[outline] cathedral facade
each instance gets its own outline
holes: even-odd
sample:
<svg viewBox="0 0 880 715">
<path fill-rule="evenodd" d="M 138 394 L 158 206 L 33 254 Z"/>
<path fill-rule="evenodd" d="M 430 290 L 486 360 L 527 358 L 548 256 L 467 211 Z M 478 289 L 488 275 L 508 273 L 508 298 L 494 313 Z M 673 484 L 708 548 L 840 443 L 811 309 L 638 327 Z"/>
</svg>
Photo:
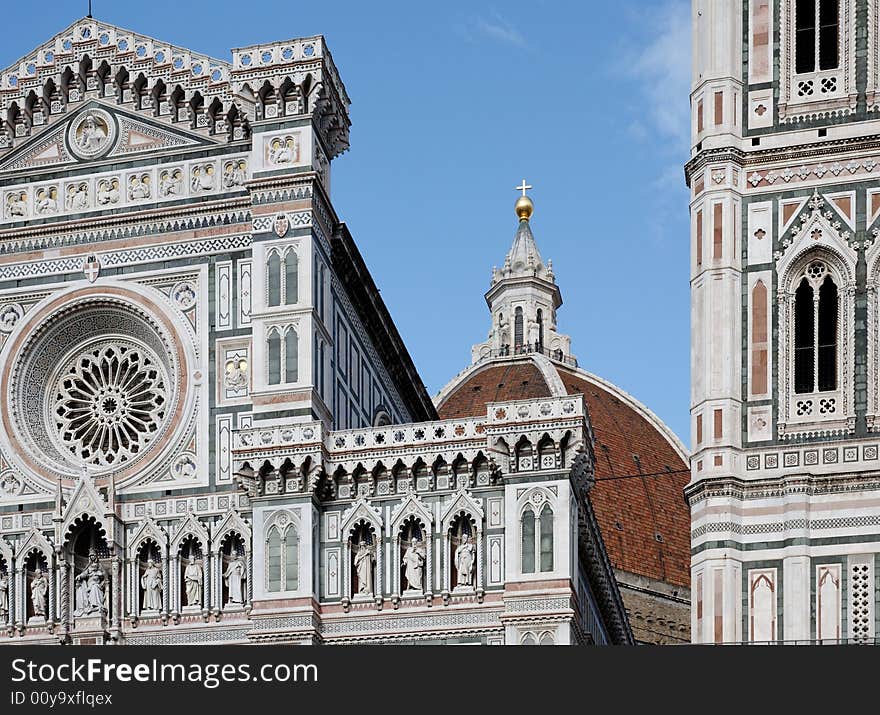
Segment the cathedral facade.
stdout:
<svg viewBox="0 0 880 715">
<path fill-rule="evenodd" d="M 692 156 L 685 169 L 691 193 L 692 397 L 692 479 L 687 491 L 692 513 L 693 642 L 874 642 L 877 626 L 878 507 L 880 463 L 880 342 L 878 302 L 880 298 L 880 183 L 877 132 L 880 120 L 880 9 L 875 0 L 693 0 Z"/>
<path fill-rule="evenodd" d="M 0 643 L 149 644 L 200 643 L 409 643 L 562 644 L 634 642 L 630 616 L 659 602 L 679 614 L 688 596 L 686 509 L 678 485 L 670 517 L 649 487 L 631 489 L 633 517 L 609 486 L 595 484 L 609 470 L 675 471 L 685 450 L 652 414 L 618 389 L 577 369 L 567 338 L 555 330 L 560 294 L 530 235 L 531 201 L 522 193 L 515 244 L 487 297 L 494 318 L 491 340 L 474 348 L 474 364 L 432 403 L 345 224 L 330 204 L 331 161 L 348 148 L 349 98 L 322 36 L 235 49 L 229 63 L 84 17 L 0 74 L 0 534 Z M 466 380 L 490 370 L 527 371 L 509 390 L 480 391 Z M 662 616 L 662 637 L 685 638 L 677 616 Z M 630 427 L 646 462 L 623 458 Z M 591 412 L 608 412 L 598 436 Z"/>
</svg>

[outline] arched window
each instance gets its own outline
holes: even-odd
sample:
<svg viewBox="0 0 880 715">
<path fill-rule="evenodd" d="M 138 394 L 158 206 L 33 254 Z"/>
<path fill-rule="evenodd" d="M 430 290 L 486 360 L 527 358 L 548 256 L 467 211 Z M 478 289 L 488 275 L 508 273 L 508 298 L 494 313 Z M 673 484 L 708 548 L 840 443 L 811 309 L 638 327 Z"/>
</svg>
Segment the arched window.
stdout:
<svg viewBox="0 0 880 715">
<path fill-rule="evenodd" d="M 524 330 L 523 321 L 523 311 L 521 307 L 517 307 L 515 310 L 514 329 L 514 343 L 515 351 L 518 352 L 521 350 L 523 343 L 523 334 Z"/>
<path fill-rule="evenodd" d="M 298 590 L 299 550 L 299 541 L 297 532 L 291 526 L 286 533 L 284 543 L 284 578 L 285 590 L 290 591 Z"/>
<path fill-rule="evenodd" d="M 292 249 L 286 253 L 284 261 L 284 300 L 285 304 L 290 305 L 298 303 L 298 259 L 295 251 Z"/>
<path fill-rule="evenodd" d="M 818 391 L 831 391 L 837 388 L 838 293 L 837 287 L 822 262 L 813 262 L 807 269 L 807 274 L 801 281 L 795 294 L 794 326 L 795 374 L 795 392 L 800 394 Z M 815 291 L 818 286 L 818 299 Z"/>
<path fill-rule="evenodd" d="M 267 303 L 269 307 L 279 306 L 281 303 L 281 260 L 277 251 L 272 251 L 269 256 L 267 262 Z"/>
<path fill-rule="evenodd" d="M 527 507 L 522 514 L 521 523 L 521 551 L 522 573 L 535 573 L 535 515 L 531 508 Z"/>
<path fill-rule="evenodd" d="M 521 551 L 522 573 L 552 572 L 554 568 L 554 514 L 549 504 L 545 503 L 537 516 L 531 505 L 527 506 L 522 513 L 521 520 Z"/>
<path fill-rule="evenodd" d="M 833 69 L 839 67 L 839 0 L 796 0 L 795 7 L 795 72 L 800 74 Z"/>
<path fill-rule="evenodd" d="M 530 632 L 528 632 L 522 636 L 521 641 L 521 645 L 528 645 L 533 646 L 538 644 L 537 640 L 534 634 Z"/>
<path fill-rule="evenodd" d="M 267 592 L 294 591 L 298 589 L 299 548 L 298 534 L 295 529 L 291 526 L 282 534 L 277 526 L 272 526 L 269 531 L 266 549 L 266 588 Z"/>
<path fill-rule="evenodd" d="M 285 335 L 284 378 L 285 383 L 295 383 L 298 379 L 298 336 L 295 330 L 290 328 Z"/>
<path fill-rule="evenodd" d="M 548 631 L 541 634 L 540 641 L 540 645 L 544 646 L 549 645 L 555 645 L 555 639 L 552 633 Z"/>
<path fill-rule="evenodd" d="M 269 537 L 267 541 L 267 554 L 266 587 L 268 592 L 277 592 L 281 590 L 281 537 L 279 531 L 276 527 L 272 527 L 269 533 Z"/>
<path fill-rule="evenodd" d="M 272 329 L 267 340 L 267 349 L 268 371 L 267 370 L 268 382 L 271 385 L 276 385 L 281 383 L 281 339 L 277 329 Z"/>
<path fill-rule="evenodd" d="M 543 350 L 544 342 L 544 334 L 543 313 L 542 309 L 538 309 L 536 315 L 536 320 L 538 331 L 538 341 L 537 350 Z"/>
<path fill-rule="evenodd" d="M 823 391 L 835 390 L 837 386 L 837 351 L 838 293 L 837 288 L 830 276 L 827 276 L 819 290 L 818 323 L 818 390 Z"/>
<path fill-rule="evenodd" d="M 553 570 L 554 566 L 554 516 L 549 504 L 545 504 L 540 515 L 540 572 L 549 572 Z"/>
</svg>

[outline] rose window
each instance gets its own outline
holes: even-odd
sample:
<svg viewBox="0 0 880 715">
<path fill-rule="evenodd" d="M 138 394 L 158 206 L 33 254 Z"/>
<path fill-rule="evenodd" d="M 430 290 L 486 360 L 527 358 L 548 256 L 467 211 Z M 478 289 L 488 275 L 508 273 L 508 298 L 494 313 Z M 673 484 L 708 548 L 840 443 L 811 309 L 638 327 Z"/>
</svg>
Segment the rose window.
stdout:
<svg viewBox="0 0 880 715">
<path fill-rule="evenodd" d="M 83 463 L 105 467 L 122 464 L 140 453 L 157 435 L 167 413 L 166 377 L 159 361 L 148 349 L 133 343 L 115 341 L 92 347 L 76 356 L 62 372 L 56 391 L 53 416 L 60 441 L 66 450 Z"/>
<path fill-rule="evenodd" d="M 9 435 L 9 452 L 26 455 L 26 464 L 47 479 L 77 479 L 86 467 L 95 478 L 113 474 L 121 479 L 144 474 L 145 470 L 164 467 L 171 450 L 179 450 L 181 442 L 186 439 L 192 394 L 189 388 L 186 348 L 180 339 L 185 329 L 174 326 L 165 314 L 149 312 L 136 302 L 139 298 L 93 295 L 85 288 L 79 296 L 41 314 L 24 316 L 17 340 L 0 363 L 0 381 L 6 376 L 5 409 L 0 409 L 0 419 Z"/>
</svg>

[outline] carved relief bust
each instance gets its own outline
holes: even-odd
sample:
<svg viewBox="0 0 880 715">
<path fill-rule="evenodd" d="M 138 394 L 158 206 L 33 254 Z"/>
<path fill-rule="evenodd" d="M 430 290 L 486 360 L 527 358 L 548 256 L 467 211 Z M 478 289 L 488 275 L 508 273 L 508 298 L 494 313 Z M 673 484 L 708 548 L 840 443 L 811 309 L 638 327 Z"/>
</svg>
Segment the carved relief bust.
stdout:
<svg viewBox="0 0 880 715">
<path fill-rule="evenodd" d="M 116 132 L 116 126 L 110 114 L 100 109 L 90 109 L 79 116 L 71 123 L 68 133 L 68 143 L 73 154 L 82 159 L 91 159 L 102 155 L 109 150 L 115 138 Z"/>
</svg>

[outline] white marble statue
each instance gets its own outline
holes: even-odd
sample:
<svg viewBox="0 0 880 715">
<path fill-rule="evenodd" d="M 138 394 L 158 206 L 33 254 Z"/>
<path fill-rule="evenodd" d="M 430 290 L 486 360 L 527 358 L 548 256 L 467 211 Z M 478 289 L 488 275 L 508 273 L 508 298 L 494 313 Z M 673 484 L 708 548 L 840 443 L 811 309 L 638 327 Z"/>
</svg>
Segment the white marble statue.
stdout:
<svg viewBox="0 0 880 715">
<path fill-rule="evenodd" d="M 423 579 L 425 567 L 426 557 L 425 551 L 419 544 L 416 538 L 412 538 L 410 544 L 407 548 L 402 562 L 405 567 L 405 575 L 407 582 L 407 590 L 421 591 L 423 587 Z"/>
<path fill-rule="evenodd" d="M 472 573 L 475 560 L 475 547 L 471 541 L 470 536 L 464 536 L 463 540 L 456 550 L 455 555 L 455 563 L 458 575 L 457 582 L 458 586 L 472 586 Z"/>
<path fill-rule="evenodd" d="M 0 573 L 0 618 L 5 619 L 8 614 L 9 606 L 8 594 L 9 586 L 9 581 L 6 573 Z"/>
<path fill-rule="evenodd" d="M 89 564 L 76 578 L 75 611 L 74 616 L 85 616 L 97 614 L 101 614 L 104 609 L 104 590 L 107 577 L 99 562 L 96 552 L 91 550 L 89 556 Z"/>
<path fill-rule="evenodd" d="M 365 541 L 361 541 L 358 546 L 354 559 L 354 565 L 358 579 L 358 594 L 363 595 L 373 595 L 373 554 L 372 550 Z"/>
<path fill-rule="evenodd" d="M 141 578 L 141 585 L 144 590 L 142 609 L 146 611 L 157 611 L 162 609 L 162 602 L 163 578 L 161 570 L 152 559 L 148 559 L 145 571 Z"/>
<path fill-rule="evenodd" d="M 202 569 L 201 559 L 196 558 L 189 563 L 184 572 L 185 591 L 187 601 L 186 606 L 197 606 L 201 605 L 202 599 L 203 567 Z"/>
<path fill-rule="evenodd" d="M 237 556 L 229 565 L 224 575 L 225 582 L 228 589 L 228 601 L 227 605 L 240 605 L 244 604 L 244 584 L 246 577 L 246 569 L 244 560 L 241 556 Z"/>
<path fill-rule="evenodd" d="M 31 584 L 31 592 L 34 615 L 46 617 L 46 604 L 48 588 L 48 581 L 45 577 L 42 569 L 38 567 L 36 574 Z"/>
</svg>

